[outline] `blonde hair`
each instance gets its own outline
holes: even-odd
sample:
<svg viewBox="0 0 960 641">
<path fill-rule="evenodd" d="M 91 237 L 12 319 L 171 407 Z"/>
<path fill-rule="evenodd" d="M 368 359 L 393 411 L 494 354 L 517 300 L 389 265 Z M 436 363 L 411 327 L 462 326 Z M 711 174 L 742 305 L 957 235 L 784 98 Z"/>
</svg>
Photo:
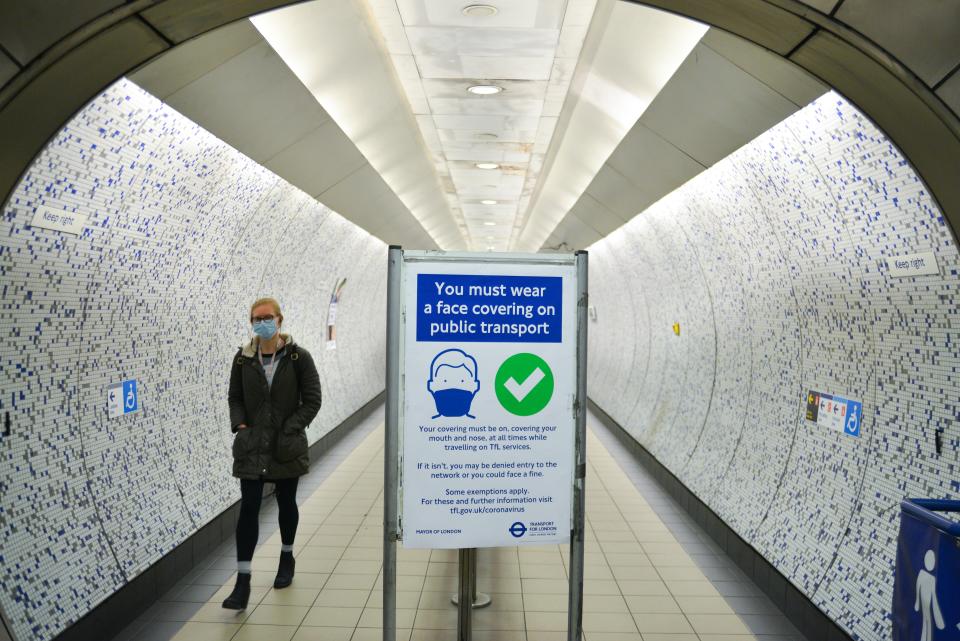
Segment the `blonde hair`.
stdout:
<svg viewBox="0 0 960 641">
<path fill-rule="evenodd" d="M 275 299 L 271 297 L 265 297 L 256 300 L 251 306 L 250 311 L 251 320 L 252 320 L 253 310 L 262 305 L 271 305 L 280 322 L 282 322 L 283 318 L 279 302 Z"/>
</svg>

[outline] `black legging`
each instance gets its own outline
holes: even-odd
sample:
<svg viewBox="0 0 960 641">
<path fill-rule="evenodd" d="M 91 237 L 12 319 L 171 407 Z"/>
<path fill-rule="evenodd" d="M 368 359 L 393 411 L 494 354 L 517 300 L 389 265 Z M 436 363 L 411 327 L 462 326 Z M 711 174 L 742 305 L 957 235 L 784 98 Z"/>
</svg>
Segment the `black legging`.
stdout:
<svg viewBox="0 0 960 641">
<path fill-rule="evenodd" d="M 270 481 L 241 479 L 241 504 L 236 533 L 237 560 L 242 563 L 251 561 L 258 541 L 259 531 L 259 514 L 265 481 L 275 483 L 275 493 L 279 509 L 279 524 L 282 543 L 286 545 L 293 545 L 299 518 L 296 496 L 299 477 Z"/>
</svg>

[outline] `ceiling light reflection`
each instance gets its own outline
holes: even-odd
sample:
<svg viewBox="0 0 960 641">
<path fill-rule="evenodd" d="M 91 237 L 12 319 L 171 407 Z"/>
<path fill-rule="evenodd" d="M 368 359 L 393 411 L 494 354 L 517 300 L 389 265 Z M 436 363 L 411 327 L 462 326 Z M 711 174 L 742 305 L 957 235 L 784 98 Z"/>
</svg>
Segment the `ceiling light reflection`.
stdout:
<svg viewBox="0 0 960 641">
<path fill-rule="evenodd" d="M 502 87 L 495 85 L 479 84 L 470 86 L 467 89 L 468 92 L 475 95 L 492 95 L 497 94 L 503 91 Z"/>
</svg>

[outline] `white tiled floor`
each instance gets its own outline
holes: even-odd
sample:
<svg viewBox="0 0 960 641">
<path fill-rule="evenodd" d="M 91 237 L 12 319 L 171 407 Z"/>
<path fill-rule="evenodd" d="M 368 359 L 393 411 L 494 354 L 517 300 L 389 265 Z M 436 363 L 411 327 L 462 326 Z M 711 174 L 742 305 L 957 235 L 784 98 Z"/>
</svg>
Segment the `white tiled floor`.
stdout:
<svg viewBox="0 0 960 641">
<path fill-rule="evenodd" d="M 246 612 L 222 610 L 220 603 L 233 586 L 235 561 L 233 543 L 224 544 L 210 560 L 187 577 L 114 641 L 381 641 L 382 591 L 380 580 L 382 545 L 382 417 L 381 413 L 348 437 L 302 482 L 299 530 L 295 550 L 297 565 L 293 586 L 283 590 L 271 589 L 280 547 L 279 532 L 263 533 L 276 518 L 275 506 L 264 511 L 261 541 L 253 563 L 254 592 Z M 606 430 L 591 420 L 588 454 L 584 629 L 586 641 L 800 641 L 801 637 L 758 591 L 644 475 Z M 565 641 L 568 548 L 557 546 L 480 549 L 478 588 L 492 595 L 493 605 L 474 612 L 475 641 Z M 456 610 L 449 602 L 457 584 L 456 551 L 398 549 L 398 641 L 446 641 L 455 637 Z"/>
</svg>

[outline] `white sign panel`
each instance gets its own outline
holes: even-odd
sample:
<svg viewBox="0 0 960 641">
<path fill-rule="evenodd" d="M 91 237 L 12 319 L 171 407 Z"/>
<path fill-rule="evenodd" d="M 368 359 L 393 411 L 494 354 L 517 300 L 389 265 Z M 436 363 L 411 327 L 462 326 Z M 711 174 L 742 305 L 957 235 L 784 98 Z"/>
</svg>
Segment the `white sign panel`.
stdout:
<svg viewBox="0 0 960 641">
<path fill-rule="evenodd" d="M 888 259 L 889 272 L 892 277 L 906 277 L 939 274 L 940 270 L 934 252 L 923 252 L 919 253 L 892 257 Z"/>
<path fill-rule="evenodd" d="M 806 420 L 853 437 L 860 438 L 863 410 L 862 402 L 848 399 L 835 395 L 809 389 L 807 395 Z"/>
<path fill-rule="evenodd" d="M 467 256 L 461 261 L 420 259 L 404 261 L 403 272 L 401 467 L 402 540 L 405 547 L 463 548 L 568 542 L 571 523 L 573 470 L 575 440 L 576 346 L 576 269 L 571 256 L 570 264 L 542 263 L 504 264 Z"/>
<path fill-rule="evenodd" d="M 112 385 L 107 388 L 107 399 L 108 413 L 110 417 L 116 417 L 135 412 L 139 410 L 139 401 L 136 380 L 128 380 L 117 384 Z"/>
<path fill-rule="evenodd" d="M 87 221 L 87 216 L 81 213 L 58 210 L 45 206 L 39 206 L 31 222 L 31 226 L 54 230 L 77 235 L 80 235 Z"/>
</svg>

